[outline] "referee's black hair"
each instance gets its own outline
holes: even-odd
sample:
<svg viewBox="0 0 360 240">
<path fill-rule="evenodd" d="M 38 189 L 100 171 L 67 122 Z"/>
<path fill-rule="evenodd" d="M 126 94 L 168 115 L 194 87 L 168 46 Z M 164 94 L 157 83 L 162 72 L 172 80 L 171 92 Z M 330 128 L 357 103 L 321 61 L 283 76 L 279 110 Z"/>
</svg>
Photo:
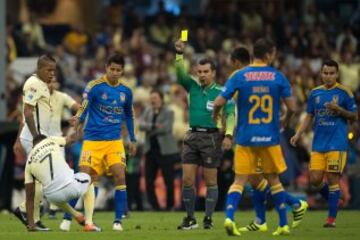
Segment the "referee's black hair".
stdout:
<svg viewBox="0 0 360 240">
<path fill-rule="evenodd" d="M 117 52 L 116 52 L 109 56 L 109 57 L 106 62 L 107 67 L 108 66 L 112 64 L 111 63 L 119 64 L 120 65 L 124 67 L 125 63 L 125 61 L 124 57 L 121 53 Z"/>
<path fill-rule="evenodd" d="M 203 65 L 209 64 L 212 71 L 216 70 L 216 67 L 214 62 L 210 59 L 206 58 L 203 58 L 199 60 L 198 63 L 198 64 Z"/>
<path fill-rule="evenodd" d="M 321 68 L 322 70 L 324 66 L 335 67 L 337 72 L 338 72 L 339 68 L 339 66 L 337 62 L 331 59 L 326 59 L 328 60 L 323 61 Z"/>
<path fill-rule="evenodd" d="M 250 54 L 248 50 L 246 48 L 242 47 L 237 47 L 239 48 L 236 48 L 232 51 L 230 57 L 232 61 L 237 60 L 243 64 L 246 65 L 250 64 Z"/>
<path fill-rule="evenodd" d="M 266 54 L 271 53 L 272 53 L 275 47 L 275 46 L 274 42 L 268 39 L 262 38 L 260 38 L 254 43 L 253 50 L 254 57 L 260 59 L 264 59 Z"/>
</svg>

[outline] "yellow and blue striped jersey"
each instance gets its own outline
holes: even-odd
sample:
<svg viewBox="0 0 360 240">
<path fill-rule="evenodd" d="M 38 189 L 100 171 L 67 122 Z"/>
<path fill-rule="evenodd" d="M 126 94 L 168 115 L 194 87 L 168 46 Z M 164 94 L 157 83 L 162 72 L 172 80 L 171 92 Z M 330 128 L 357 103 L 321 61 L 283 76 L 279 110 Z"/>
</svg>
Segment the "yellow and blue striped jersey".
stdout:
<svg viewBox="0 0 360 240">
<path fill-rule="evenodd" d="M 110 85 L 105 75 L 97 80 L 90 81 L 83 92 L 83 97 L 82 106 L 77 115 L 82 123 L 86 120 L 84 131 L 84 140 L 101 141 L 121 139 L 121 127 L 124 119 L 128 130 L 131 141 L 135 141 L 134 128 L 134 116 L 132 106 L 132 98 L 133 98 L 131 89 L 120 82 L 115 86 Z"/>
<path fill-rule="evenodd" d="M 340 151 L 346 151 L 348 148 L 348 128 L 347 119 L 329 110 L 325 106 L 326 103 L 334 101 L 341 107 L 348 111 L 357 112 L 357 108 L 354 97 L 350 90 L 337 83 L 333 88 L 327 89 L 322 85 L 312 90 L 309 97 L 306 112 L 314 116 L 314 135 L 312 147 L 312 150 L 317 152 Z"/>
</svg>

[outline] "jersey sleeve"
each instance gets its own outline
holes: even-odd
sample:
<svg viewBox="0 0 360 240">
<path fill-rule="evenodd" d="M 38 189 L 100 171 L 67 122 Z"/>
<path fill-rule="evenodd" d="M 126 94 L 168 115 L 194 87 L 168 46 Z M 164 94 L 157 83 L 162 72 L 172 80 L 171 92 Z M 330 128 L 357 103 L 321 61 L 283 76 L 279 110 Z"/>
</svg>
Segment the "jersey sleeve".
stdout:
<svg viewBox="0 0 360 240">
<path fill-rule="evenodd" d="M 191 77 L 186 71 L 184 67 L 184 62 L 183 55 L 181 55 L 177 54 L 176 57 L 175 68 L 176 66 L 177 83 L 184 87 L 186 91 L 188 91 L 189 92 L 191 87 L 194 82 L 194 81 Z"/>
<path fill-rule="evenodd" d="M 84 122 L 88 112 L 89 106 L 91 104 L 95 89 L 90 82 L 86 87 L 84 90 L 82 97 L 82 102 L 81 106 L 76 115 L 78 117 L 79 117 L 80 122 Z"/>
<path fill-rule="evenodd" d="M 355 112 L 359 111 L 357 109 L 357 107 L 354 96 L 352 95 L 346 94 L 347 98 L 346 96 L 345 109 L 348 111 Z"/>
<path fill-rule="evenodd" d="M 236 123 L 235 114 L 235 104 L 234 99 L 228 100 L 224 108 L 225 112 L 226 128 L 225 134 L 228 135 L 233 135 Z"/>
<path fill-rule="evenodd" d="M 314 115 L 315 106 L 314 105 L 314 99 L 313 92 L 311 92 L 309 97 L 308 100 L 307 104 L 306 111 L 308 114 Z"/>
<path fill-rule="evenodd" d="M 291 86 L 289 81 L 282 73 L 281 75 L 282 79 L 281 84 L 280 96 L 283 98 L 286 98 L 291 97 L 292 93 L 291 90 Z"/>
<path fill-rule="evenodd" d="M 25 182 L 25 184 L 29 183 L 33 183 L 35 180 L 33 176 L 30 171 L 29 161 L 28 163 L 27 161 L 24 174 Z"/>
<path fill-rule="evenodd" d="M 125 122 L 127 127 L 130 139 L 132 142 L 135 141 L 135 136 L 134 117 L 134 112 L 132 104 L 133 98 L 131 90 L 129 90 L 127 96 L 126 101 L 124 107 L 125 118 Z"/>
<path fill-rule="evenodd" d="M 40 98 L 41 98 L 42 94 L 41 90 L 42 88 L 38 86 L 39 85 L 35 83 L 37 82 L 33 82 L 29 84 L 31 85 L 24 86 L 23 95 L 24 93 L 24 103 L 33 106 L 35 106 Z"/>
<path fill-rule="evenodd" d="M 225 98 L 227 100 L 231 99 L 237 90 L 237 84 L 236 84 L 238 81 L 238 74 L 234 74 L 227 80 L 225 86 L 222 91 L 223 92 L 219 95 Z"/>
<path fill-rule="evenodd" d="M 76 102 L 72 97 L 65 93 L 63 93 L 64 104 L 67 108 L 71 109 L 71 108 Z"/>
</svg>

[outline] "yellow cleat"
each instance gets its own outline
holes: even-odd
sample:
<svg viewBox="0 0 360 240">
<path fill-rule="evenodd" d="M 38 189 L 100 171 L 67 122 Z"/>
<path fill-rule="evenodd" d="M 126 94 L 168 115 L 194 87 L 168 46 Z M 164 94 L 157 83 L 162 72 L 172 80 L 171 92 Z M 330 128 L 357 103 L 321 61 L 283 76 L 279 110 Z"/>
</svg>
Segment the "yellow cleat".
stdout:
<svg viewBox="0 0 360 240">
<path fill-rule="evenodd" d="M 279 226 L 272 234 L 274 236 L 285 235 L 289 235 L 290 233 L 289 226 L 287 225 L 285 225 L 282 227 Z"/>
<path fill-rule="evenodd" d="M 257 224 L 254 220 L 253 222 L 249 223 L 247 226 L 239 228 L 238 230 L 241 232 L 247 232 L 256 231 L 265 232 L 269 229 L 268 228 L 266 223 L 261 224 Z"/>
<path fill-rule="evenodd" d="M 306 201 L 300 200 L 300 204 L 301 203 L 299 208 L 293 210 L 293 219 L 292 228 L 297 228 L 303 219 L 308 208 L 308 203 Z"/>
<path fill-rule="evenodd" d="M 236 226 L 235 221 L 234 223 L 231 219 L 227 218 L 226 217 L 224 224 L 225 229 L 228 235 L 231 236 L 239 236 L 241 235 Z"/>
</svg>

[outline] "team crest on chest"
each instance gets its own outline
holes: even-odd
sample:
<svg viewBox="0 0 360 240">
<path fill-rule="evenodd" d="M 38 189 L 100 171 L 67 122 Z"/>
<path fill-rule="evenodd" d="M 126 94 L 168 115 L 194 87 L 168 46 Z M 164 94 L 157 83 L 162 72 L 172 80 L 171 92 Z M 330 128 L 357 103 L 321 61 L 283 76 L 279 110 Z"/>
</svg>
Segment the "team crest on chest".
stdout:
<svg viewBox="0 0 360 240">
<path fill-rule="evenodd" d="M 315 103 L 318 104 L 320 103 L 320 96 L 317 96 L 315 99 Z"/>
<path fill-rule="evenodd" d="M 338 103 L 339 97 L 338 95 L 334 95 L 332 98 L 332 101 L 336 103 Z"/>
<path fill-rule="evenodd" d="M 120 95 L 120 100 L 121 102 L 125 102 L 126 98 L 126 97 L 125 93 L 121 92 Z"/>
<path fill-rule="evenodd" d="M 101 97 L 103 100 L 107 100 L 108 98 L 107 94 L 106 93 L 105 91 L 101 96 Z"/>
</svg>

